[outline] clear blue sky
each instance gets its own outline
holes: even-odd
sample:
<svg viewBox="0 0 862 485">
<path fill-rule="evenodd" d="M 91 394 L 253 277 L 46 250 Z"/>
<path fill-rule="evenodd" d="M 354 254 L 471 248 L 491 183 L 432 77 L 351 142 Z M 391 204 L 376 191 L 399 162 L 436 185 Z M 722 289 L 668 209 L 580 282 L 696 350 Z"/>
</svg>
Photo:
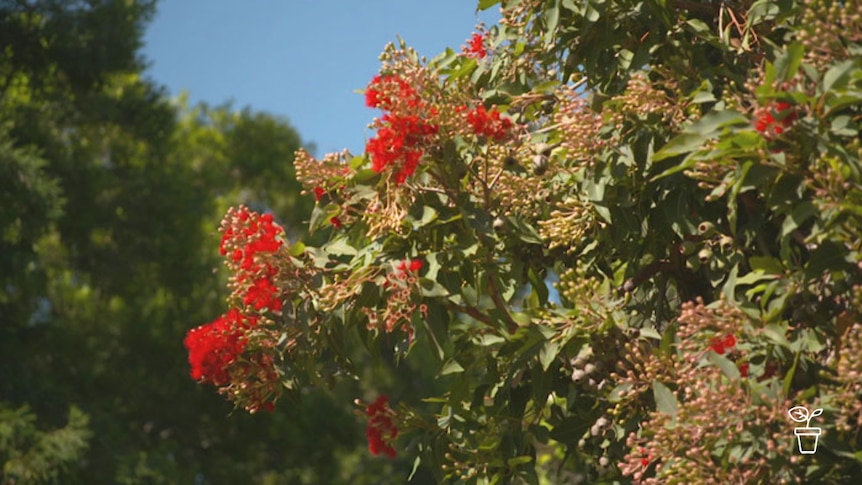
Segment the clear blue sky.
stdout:
<svg viewBox="0 0 862 485">
<path fill-rule="evenodd" d="M 203 101 L 217 105 L 232 99 L 235 108 L 249 107 L 287 118 L 306 143 L 315 143 L 318 155 L 347 148 L 357 154 L 363 150 L 365 140 L 374 135 L 365 127 L 378 112 L 364 106 L 364 98 L 353 91 L 364 88 L 379 68 L 378 56 L 387 42 L 394 41 L 398 33 L 422 55 L 432 58 L 448 46 L 458 50 L 471 35 L 480 19 L 491 25 L 499 17 L 496 7 L 476 15 L 476 0 L 366 0 L 362 1 L 340 0 L 160 0 L 156 17 L 146 31 L 144 55 L 151 65 L 146 73 L 175 96 L 185 89 L 193 102 Z"/>
</svg>

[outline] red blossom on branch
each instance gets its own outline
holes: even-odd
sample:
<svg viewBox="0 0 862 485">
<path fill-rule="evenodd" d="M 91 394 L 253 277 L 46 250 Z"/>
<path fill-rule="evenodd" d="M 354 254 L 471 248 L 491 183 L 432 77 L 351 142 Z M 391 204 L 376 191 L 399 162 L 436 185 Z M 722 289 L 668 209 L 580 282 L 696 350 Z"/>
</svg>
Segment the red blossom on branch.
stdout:
<svg viewBox="0 0 862 485">
<path fill-rule="evenodd" d="M 498 141 L 502 141 L 507 138 L 513 125 L 510 119 L 505 118 L 501 118 L 501 113 L 493 108 L 489 113 L 483 105 L 479 105 L 474 109 L 467 112 L 466 118 L 473 131 L 476 135 L 490 138 Z"/>
<path fill-rule="evenodd" d="M 372 108 L 379 108 L 385 110 L 392 110 L 394 106 L 399 100 L 412 107 L 418 106 L 421 102 L 416 92 L 410 84 L 399 76 L 393 75 L 381 76 L 376 74 L 365 91 L 366 105 Z"/>
<path fill-rule="evenodd" d="M 710 344 L 710 348 L 715 352 L 723 355 L 727 351 L 735 347 L 736 343 L 736 339 L 733 334 L 729 334 L 723 337 L 715 337 L 711 340 Z"/>
<path fill-rule="evenodd" d="M 320 201 L 322 199 L 326 192 L 322 187 L 318 186 L 313 188 L 313 193 L 316 201 Z"/>
<path fill-rule="evenodd" d="M 247 290 L 246 295 L 243 301 L 244 304 L 253 306 L 257 310 L 268 309 L 276 312 L 281 311 L 283 306 L 282 301 L 278 298 L 279 290 L 273 283 L 271 279 L 271 273 L 275 270 L 271 266 L 267 265 L 268 269 L 264 275 L 255 280 L 252 286 Z"/>
<path fill-rule="evenodd" d="M 282 227 L 275 223 L 272 214 L 259 214 L 241 206 L 237 208 L 231 208 L 222 223 L 222 238 L 220 248 L 221 255 L 229 255 L 228 265 L 234 272 L 235 295 L 240 298 L 244 305 L 258 311 L 265 310 L 277 312 L 283 308 L 276 279 L 279 273 L 275 255 L 282 247 L 284 231 Z"/>
<path fill-rule="evenodd" d="M 797 117 L 796 112 L 792 109 L 792 105 L 787 102 L 778 102 L 771 108 L 767 107 L 759 109 L 756 113 L 755 128 L 757 131 L 768 137 L 775 137 L 782 134 L 786 128 L 790 127 Z"/>
<path fill-rule="evenodd" d="M 398 434 L 398 429 L 395 425 L 391 417 L 392 411 L 388 404 L 388 397 L 384 395 L 380 395 L 373 403 L 366 407 L 366 414 L 369 418 L 366 432 L 370 454 L 377 455 L 383 454 L 392 459 L 396 456 L 396 452 L 391 444 Z"/>
<path fill-rule="evenodd" d="M 480 59 L 485 58 L 487 54 L 487 50 L 485 46 L 486 35 L 474 33 L 465 46 L 462 46 L 462 51 L 469 57 Z"/>
<path fill-rule="evenodd" d="M 187 350 L 191 370 L 190 374 L 193 379 L 203 382 L 208 382 L 218 386 L 229 383 L 228 368 L 244 350 L 246 342 L 245 331 L 257 325 L 258 317 L 243 315 L 238 309 L 232 309 L 212 322 L 192 329 L 187 334 L 184 340 L 184 344 Z"/>
<path fill-rule="evenodd" d="M 408 177 L 414 173 L 424 152 L 423 146 L 425 139 L 438 133 L 438 126 L 427 123 L 415 115 L 403 115 L 386 114 L 380 121 L 381 125 L 376 136 L 368 141 L 366 145 L 366 151 L 372 160 L 372 169 L 379 173 L 390 167 L 398 167 L 395 177 L 396 183 L 402 184 Z"/>
<path fill-rule="evenodd" d="M 421 270 L 423 266 L 423 261 L 416 259 L 412 260 L 405 260 L 398 264 L 397 269 L 402 272 L 417 272 Z"/>
</svg>

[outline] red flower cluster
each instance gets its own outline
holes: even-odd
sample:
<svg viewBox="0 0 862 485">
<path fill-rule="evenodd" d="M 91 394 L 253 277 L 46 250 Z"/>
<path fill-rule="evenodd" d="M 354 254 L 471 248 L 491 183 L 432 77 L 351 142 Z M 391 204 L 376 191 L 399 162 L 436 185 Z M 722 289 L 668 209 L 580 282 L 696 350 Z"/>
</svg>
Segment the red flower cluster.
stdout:
<svg viewBox="0 0 862 485">
<path fill-rule="evenodd" d="M 487 50 L 484 44 L 486 39 L 485 35 L 474 33 L 466 45 L 462 47 L 462 51 L 469 57 L 481 59 L 487 56 Z"/>
<path fill-rule="evenodd" d="M 211 323 L 200 326 L 189 331 L 184 340 L 184 344 L 189 354 L 189 362 L 191 366 L 191 377 L 196 380 L 211 383 L 217 386 L 226 384 L 230 381 L 227 369 L 243 351 L 246 343 L 245 334 L 246 330 L 257 325 L 258 317 L 244 315 L 236 309 L 232 309 Z"/>
<path fill-rule="evenodd" d="M 502 118 L 499 111 L 493 110 L 489 113 L 483 105 L 480 105 L 467 113 L 467 121 L 471 126 L 475 134 L 493 139 L 497 141 L 502 141 L 507 137 L 513 125 L 510 119 Z M 463 108 L 460 111 L 467 109 Z"/>
<path fill-rule="evenodd" d="M 713 351 L 719 354 L 723 355 L 727 351 L 733 348 L 736 344 L 736 339 L 734 335 L 729 334 L 724 337 L 715 337 L 711 340 L 710 347 Z"/>
<path fill-rule="evenodd" d="M 376 456 L 382 453 L 391 458 L 396 457 L 396 451 L 391 445 L 391 441 L 397 437 L 398 429 L 394 424 L 391 418 L 391 410 L 388 405 L 388 398 L 384 395 L 380 395 L 375 402 L 366 407 L 366 415 L 370 418 L 367 426 L 366 435 L 368 439 L 369 449 L 370 453 Z"/>
<path fill-rule="evenodd" d="M 266 264 L 261 275 L 254 280 L 252 286 L 249 287 L 243 300 L 243 304 L 252 306 L 257 310 L 269 309 L 276 312 L 281 311 L 283 305 L 282 301 L 278 298 L 279 291 L 272 281 L 273 277 L 277 274 L 277 270 L 271 264 Z"/>
<path fill-rule="evenodd" d="M 792 105 L 787 102 L 779 102 L 775 104 L 774 109 L 764 108 L 758 110 L 755 122 L 755 129 L 766 136 L 773 137 L 780 135 L 796 120 L 797 116 L 796 112 L 792 110 Z"/>
<path fill-rule="evenodd" d="M 420 260 L 404 260 L 398 265 L 397 269 L 402 272 L 417 272 L 421 270 L 423 266 L 423 262 Z"/>
<path fill-rule="evenodd" d="M 372 163 L 372 169 L 378 173 L 390 166 L 401 165 L 395 175 L 395 183 L 403 183 L 407 177 L 414 173 L 424 152 L 422 144 L 427 137 L 437 134 L 438 126 L 422 121 L 418 115 L 405 115 L 385 114 L 381 120 L 381 124 L 376 136 L 368 141 L 366 145 L 366 152 L 370 155 Z"/>
<path fill-rule="evenodd" d="M 326 192 L 322 187 L 316 186 L 318 187 L 314 187 L 313 192 L 316 201 L 320 201 L 322 199 Z"/>
<path fill-rule="evenodd" d="M 241 206 L 237 209 L 232 207 L 225 218 L 226 226 L 223 232 L 220 248 L 221 255 L 226 255 L 231 251 L 231 258 L 234 263 L 240 263 L 240 269 L 255 272 L 264 267 L 256 261 L 256 255 L 263 253 L 274 253 L 282 246 L 282 242 L 276 238 L 284 234 L 284 229 L 274 223 L 272 214 L 259 214 Z"/>
<path fill-rule="evenodd" d="M 282 305 L 278 288 L 274 281 L 279 271 L 273 263 L 273 256 L 284 244 L 279 238 L 285 233 L 282 227 L 274 223 L 272 214 L 259 214 L 244 207 L 230 209 L 222 224 L 223 232 L 220 249 L 222 255 L 230 254 L 229 264 L 236 273 L 236 281 L 240 288 L 247 288 L 244 293 L 240 290 L 239 294 L 244 304 L 252 307 L 256 310 L 281 311 Z"/>
<path fill-rule="evenodd" d="M 398 167 L 395 176 L 396 183 L 402 183 L 414 173 L 424 152 L 423 146 L 427 138 L 437 134 L 438 126 L 424 120 L 429 115 L 436 115 L 436 110 L 432 107 L 426 110 L 426 106 L 412 85 L 399 76 L 391 75 L 382 77 L 378 75 L 374 77 L 366 91 L 366 104 L 370 107 L 377 107 L 385 112 L 382 118 L 376 121 L 377 135 L 367 142 L 366 151 L 372 162 L 372 169 L 378 173 L 390 167 Z"/>
<path fill-rule="evenodd" d="M 366 106 L 373 108 L 379 108 L 383 110 L 392 110 L 397 101 L 405 102 L 410 107 L 418 107 L 422 102 L 413 88 L 405 80 L 398 76 L 394 75 L 389 75 L 385 76 L 375 75 L 365 92 Z"/>
</svg>

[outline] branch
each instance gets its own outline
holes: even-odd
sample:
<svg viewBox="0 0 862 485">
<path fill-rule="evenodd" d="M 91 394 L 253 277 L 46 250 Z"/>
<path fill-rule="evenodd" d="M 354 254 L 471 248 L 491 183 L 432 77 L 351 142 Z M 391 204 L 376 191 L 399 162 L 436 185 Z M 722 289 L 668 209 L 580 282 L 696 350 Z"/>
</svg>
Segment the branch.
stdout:
<svg viewBox="0 0 862 485">
<path fill-rule="evenodd" d="M 460 305 L 450 302 L 446 302 L 448 309 L 456 311 L 465 314 L 491 327 L 496 327 L 494 323 L 489 316 L 481 312 L 477 309 L 473 307 L 468 306 Z"/>
</svg>

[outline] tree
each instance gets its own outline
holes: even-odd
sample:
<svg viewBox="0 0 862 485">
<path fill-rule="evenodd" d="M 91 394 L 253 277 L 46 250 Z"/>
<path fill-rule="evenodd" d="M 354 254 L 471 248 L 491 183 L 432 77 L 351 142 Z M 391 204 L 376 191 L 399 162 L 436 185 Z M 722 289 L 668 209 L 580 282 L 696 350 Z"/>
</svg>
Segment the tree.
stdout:
<svg viewBox="0 0 862 485">
<path fill-rule="evenodd" d="M 246 207 L 231 207 L 222 223 L 221 251 L 232 274 L 229 312 L 185 337 L 194 374 L 252 413 L 311 387 L 332 385 L 346 375 L 374 385 L 366 360 L 401 366 L 401 377 L 436 375 L 436 385 L 399 393 L 396 400 L 364 395 L 371 453 L 410 455 L 442 481 L 457 483 L 662 482 L 708 483 L 817 481 L 840 484 L 862 476 L 859 453 L 862 329 L 860 218 L 861 5 L 854 1 L 662 2 L 620 1 L 479 1 L 480 9 L 501 5 L 501 23 L 474 36 L 460 54 L 450 49 L 427 63 L 403 43 L 385 48 L 381 71 L 366 88 L 366 103 L 384 112 L 363 155 L 331 154 L 318 161 L 302 150 L 296 154 L 296 174 L 318 201 L 310 217 L 310 230 L 330 229 L 330 239 L 318 247 L 288 238 L 272 216 Z M 796 456 L 786 410 L 806 402 L 824 410 L 817 467 Z M 405 388 L 384 380 L 378 392 Z"/>
<path fill-rule="evenodd" d="M 188 364 L 179 347 L 185 330 L 224 309 L 218 291 L 228 276 L 212 270 L 219 266 L 216 231 L 221 214 L 232 203 L 275 209 L 286 216 L 280 222 L 298 233 L 303 214 L 312 209 L 313 197 L 301 195 L 290 161 L 303 141 L 286 120 L 269 114 L 170 102 L 162 88 L 141 76 L 140 35 L 153 10 L 153 2 L 65 2 L 47 1 L 0 1 L 0 214 L 0 483 L 248 483 L 370 483 L 366 477 L 384 474 L 391 465 L 364 459 L 360 425 L 352 418 L 352 403 L 314 391 L 294 406 L 266 416 L 229 415 L 230 407 L 215 393 L 196 388 L 188 376 Z M 314 435 L 320 447 L 310 448 L 307 436 Z"/>
</svg>

